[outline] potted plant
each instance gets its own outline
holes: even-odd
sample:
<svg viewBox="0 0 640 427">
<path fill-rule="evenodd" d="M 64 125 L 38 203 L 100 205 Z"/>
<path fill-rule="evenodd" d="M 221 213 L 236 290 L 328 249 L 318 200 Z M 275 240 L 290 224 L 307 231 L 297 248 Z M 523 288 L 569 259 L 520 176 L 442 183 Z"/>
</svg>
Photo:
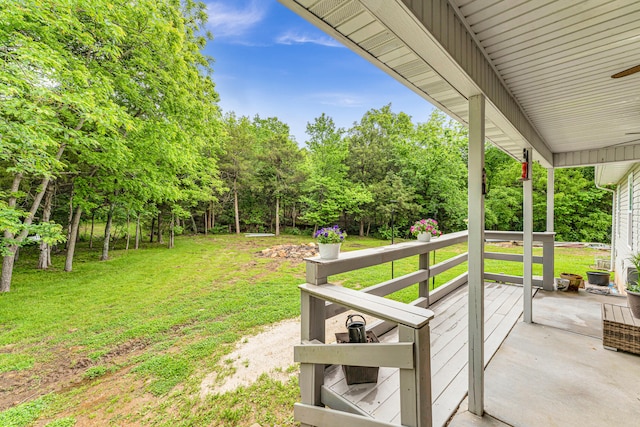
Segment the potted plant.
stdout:
<svg viewBox="0 0 640 427">
<path fill-rule="evenodd" d="M 347 236 L 346 232 L 342 231 L 336 224 L 332 227 L 323 227 L 316 232 L 314 236 L 318 241 L 320 259 L 338 259 L 341 244 Z"/>
<path fill-rule="evenodd" d="M 639 252 L 632 255 L 629 259 L 635 270 L 628 272 L 626 285 L 627 301 L 628 304 L 634 317 L 640 319 L 640 283 L 638 283 L 638 273 L 640 270 L 640 252 Z"/>
<path fill-rule="evenodd" d="M 416 236 L 419 241 L 427 242 L 430 241 L 431 237 L 432 236 L 436 237 L 442 234 L 438 229 L 438 222 L 431 218 L 426 219 L 422 219 L 415 222 L 413 226 L 410 227 L 410 233 L 415 236 Z"/>
</svg>

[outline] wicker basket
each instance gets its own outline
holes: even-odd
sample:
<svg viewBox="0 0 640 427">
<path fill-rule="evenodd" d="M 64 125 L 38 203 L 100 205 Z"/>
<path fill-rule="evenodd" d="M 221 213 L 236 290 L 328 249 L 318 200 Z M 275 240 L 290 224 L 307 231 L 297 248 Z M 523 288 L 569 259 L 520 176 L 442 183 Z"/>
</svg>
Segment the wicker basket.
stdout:
<svg viewBox="0 0 640 427">
<path fill-rule="evenodd" d="M 348 385 L 368 383 L 377 383 L 379 370 L 379 367 L 348 366 L 344 365 L 342 367 L 345 379 Z M 349 338 L 348 333 L 335 333 L 337 343 L 349 343 Z M 371 331 L 367 331 L 367 343 L 375 343 L 379 342 L 377 336 Z"/>
<path fill-rule="evenodd" d="M 628 307 L 609 304 L 602 304 L 603 331 L 603 346 L 636 354 L 640 354 L 640 320 L 633 318 Z"/>
</svg>

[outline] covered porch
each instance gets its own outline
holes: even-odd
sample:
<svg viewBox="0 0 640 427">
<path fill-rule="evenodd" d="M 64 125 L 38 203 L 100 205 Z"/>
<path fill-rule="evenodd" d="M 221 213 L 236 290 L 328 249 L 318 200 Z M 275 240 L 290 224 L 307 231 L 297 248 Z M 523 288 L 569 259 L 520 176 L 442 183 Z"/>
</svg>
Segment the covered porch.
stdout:
<svg viewBox="0 0 640 427">
<path fill-rule="evenodd" d="M 295 347 L 295 360 L 301 363 L 300 383 L 302 402 L 296 405 L 295 416 L 303 425 L 326 426 L 344 425 L 365 426 L 453 426 L 497 425 L 530 426 L 635 425 L 640 390 L 636 385 L 640 380 L 639 356 L 604 348 L 602 310 L 603 304 L 626 306 L 625 297 L 590 294 L 584 291 L 567 293 L 544 289 L 545 276 L 536 278 L 528 301 L 526 288 L 516 282 L 523 278 L 486 271 L 483 289 L 483 354 L 485 405 L 484 417 L 479 417 L 468 411 L 469 347 L 469 287 L 466 272 L 429 292 L 429 279 L 467 260 L 467 252 L 431 266 L 429 252 L 466 241 L 467 232 L 444 235 L 428 243 L 412 242 L 344 253 L 336 260 L 307 259 L 307 283 L 302 286 L 302 344 Z M 331 276 L 418 255 L 416 271 L 358 291 L 331 284 Z M 380 320 L 367 327 L 381 339 L 379 344 L 336 344 L 324 331 L 325 322 L 337 316 L 345 317 L 348 309 Z M 376 383 L 347 385 L 340 364 L 380 367 Z M 553 233 L 534 233 L 534 239 L 547 249 L 536 261 L 544 265 L 553 265 Z M 419 298 L 406 304 L 383 297 L 417 283 Z M 486 257 L 522 262 L 522 256 L 485 252 Z M 522 237 L 522 233 L 487 233 L 489 239 Z M 524 311 L 532 312 L 532 323 L 523 322 Z"/>
</svg>

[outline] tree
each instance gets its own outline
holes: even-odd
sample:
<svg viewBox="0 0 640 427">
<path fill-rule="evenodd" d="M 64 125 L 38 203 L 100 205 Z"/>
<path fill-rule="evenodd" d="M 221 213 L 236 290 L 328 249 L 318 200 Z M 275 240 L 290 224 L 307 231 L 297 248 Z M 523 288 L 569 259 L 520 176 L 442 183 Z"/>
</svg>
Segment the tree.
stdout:
<svg viewBox="0 0 640 427">
<path fill-rule="evenodd" d="M 239 194 L 242 189 L 246 187 L 250 187 L 249 182 L 252 177 L 252 164 L 255 164 L 255 135 L 251 121 L 246 117 L 237 118 L 234 114 L 227 114 L 224 118 L 226 136 L 223 142 L 223 152 L 219 163 L 223 180 L 232 193 L 235 225 L 235 230 L 236 234 L 240 234 L 240 223 Z"/>
<path fill-rule="evenodd" d="M 307 134 L 311 137 L 307 143 L 309 153 L 305 167 L 309 178 L 305 183 L 301 200 L 304 206 L 303 214 L 300 219 L 305 222 L 313 224 L 315 228 L 338 221 L 342 213 L 351 211 L 357 207 L 372 200 L 371 194 L 360 184 L 355 184 L 347 179 L 348 167 L 345 162 L 348 155 L 348 144 L 343 138 L 344 130 L 336 127 L 332 119 L 323 114 L 312 123 L 307 124 Z"/>
<path fill-rule="evenodd" d="M 262 119 L 256 115 L 254 122 L 258 147 L 258 157 L 261 166 L 257 172 L 263 185 L 265 191 L 274 202 L 275 232 L 276 236 L 280 235 L 281 200 L 288 195 L 297 193 L 297 185 L 299 181 L 299 171 L 301 167 L 303 158 L 302 152 L 290 135 L 289 127 L 276 118 Z"/>
<path fill-rule="evenodd" d="M 391 105 L 387 105 L 379 109 L 371 109 L 365 113 L 359 123 L 355 124 L 348 132 L 348 142 L 349 154 L 347 158 L 347 163 L 349 167 L 349 179 L 353 182 L 359 184 L 371 194 L 371 202 L 353 207 L 349 213 L 360 223 L 360 236 L 365 234 L 364 226 L 366 221 L 370 224 L 376 217 L 382 219 L 385 223 L 390 220 L 392 206 L 395 199 L 399 213 L 398 217 L 400 223 L 406 222 L 406 215 L 410 213 L 409 205 L 414 199 L 413 190 L 399 175 L 401 168 L 405 163 L 399 157 L 406 153 L 405 146 L 413 141 L 415 133 L 415 128 L 409 116 L 404 113 L 395 114 L 391 110 Z"/>
<path fill-rule="evenodd" d="M 95 10 L 100 7 L 81 0 L 72 5 L 65 2 L 51 2 L 46 5 L 34 0 L 21 2 L 5 2 L 0 10 L 0 20 L 4 23 L 0 29 L 0 99 L 0 134 L 2 138 L 0 149 L 0 169 L 6 171 L 3 180 L 6 185 L 1 193 L 3 217 L 11 220 L 3 226 L 2 248 L 3 260 L 0 292 L 9 292 L 16 251 L 28 235 L 35 232 L 34 220 L 50 181 L 63 169 L 62 157 L 66 149 L 76 149 L 96 143 L 97 137 L 115 132 L 126 123 L 126 118 L 113 102 L 111 85 L 103 74 L 93 73 L 87 62 L 99 57 L 104 59 L 112 57 L 111 45 L 103 43 L 98 37 L 116 40 L 121 36 L 120 30 L 103 21 L 88 30 L 82 20 L 86 15 L 77 12 L 81 10 Z M 53 242 L 63 239 L 57 228 L 43 222 L 40 227 L 55 233 L 46 237 Z M 30 197 L 24 189 L 27 185 L 33 188 L 35 196 Z"/>
<path fill-rule="evenodd" d="M 13 222 L 2 230 L 3 263 L 1 291 L 9 290 L 15 251 L 33 229 L 32 224 L 49 182 L 65 169 L 87 179 L 87 187 L 100 195 L 110 214 L 133 194 L 141 202 L 168 203 L 185 202 L 185 195 L 212 198 L 211 188 L 216 186 L 217 171 L 214 157 L 203 158 L 204 147 L 214 144 L 219 136 L 219 111 L 208 59 L 199 52 L 207 40 L 200 30 L 206 21 L 205 5 L 189 1 L 179 3 L 171 0 L 109 1 L 51 1 L 44 5 L 34 0 L 11 2 L 1 9 L 0 50 L 0 96 L 4 101 L 0 107 L 2 144 L 0 151 L 0 161 L 7 173 L 0 178 L 5 187 L 2 207 Z M 76 208 L 70 229 L 76 231 L 86 200 L 74 196 Z M 107 258 L 109 233 L 106 233 L 103 258 Z M 35 197 L 30 197 L 24 187 L 36 188 Z M 71 243 L 67 265 L 74 254 Z"/>
</svg>

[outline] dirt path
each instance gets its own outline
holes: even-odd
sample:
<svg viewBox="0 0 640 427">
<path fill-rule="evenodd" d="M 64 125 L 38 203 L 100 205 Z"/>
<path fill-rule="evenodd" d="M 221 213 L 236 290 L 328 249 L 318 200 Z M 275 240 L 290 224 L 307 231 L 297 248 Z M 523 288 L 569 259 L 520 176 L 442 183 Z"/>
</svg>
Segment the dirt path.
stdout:
<svg viewBox="0 0 640 427">
<path fill-rule="evenodd" d="M 297 369 L 290 372 L 289 368 L 294 365 L 293 354 L 293 347 L 300 342 L 300 319 L 296 318 L 273 324 L 263 332 L 257 335 L 241 339 L 235 350 L 224 359 L 230 362 L 230 367 L 236 371 L 232 375 L 219 379 L 216 373 L 208 374 L 201 383 L 200 394 L 203 399 L 209 394 L 221 394 L 232 391 L 241 386 L 249 386 L 265 373 L 276 379 L 286 381 L 290 376 L 299 374 Z M 326 343 L 335 342 L 335 332 L 346 332 L 344 324 L 346 316 L 351 313 L 347 312 L 327 321 L 326 326 Z M 368 324 L 374 320 L 365 316 Z"/>
</svg>

